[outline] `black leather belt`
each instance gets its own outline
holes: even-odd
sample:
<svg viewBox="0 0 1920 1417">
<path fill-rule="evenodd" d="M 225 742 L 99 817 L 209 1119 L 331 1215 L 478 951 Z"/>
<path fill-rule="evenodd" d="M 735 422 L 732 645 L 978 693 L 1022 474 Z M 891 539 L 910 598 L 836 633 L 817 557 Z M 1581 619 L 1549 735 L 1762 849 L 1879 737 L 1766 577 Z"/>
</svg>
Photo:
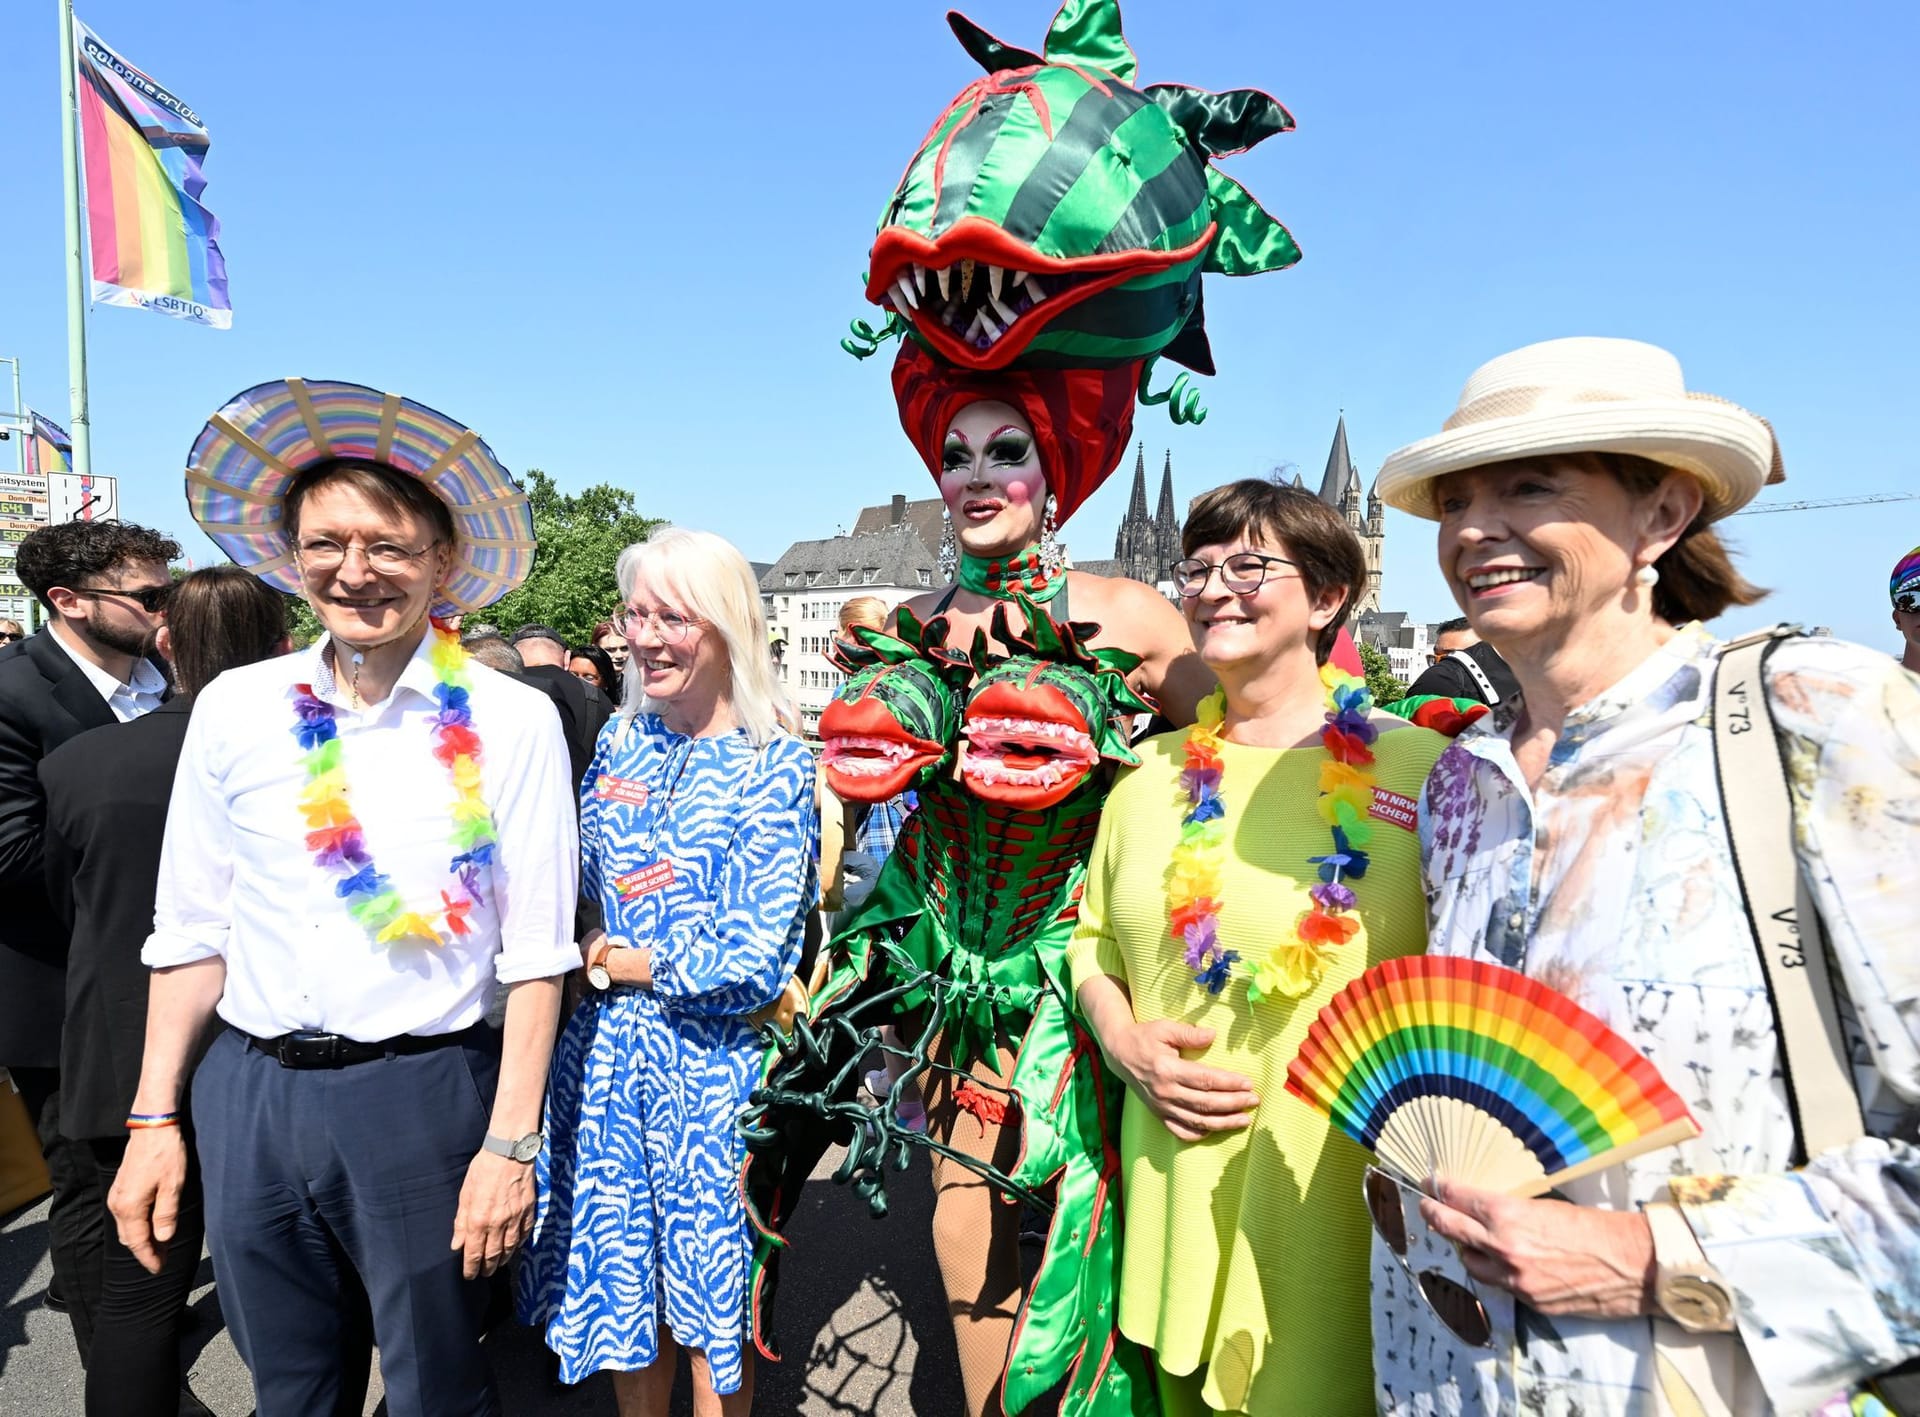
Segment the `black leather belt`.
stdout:
<svg viewBox="0 0 1920 1417">
<path fill-rule="evenodd" d="M 398 1055 L 418 1054 L 469 1041 L 481 1025 L 476 1024 L 466 1029 L 439 1035 L 402 1035 L 375 1042 L 358 1041 L 335 1033 L 296 1030 L 273 1038 L 260 1038 L 235 1028 L 249 1048 L 276 1059 L 283 1067 L 297 1069 L 338 1068 Z"/>
</svg>

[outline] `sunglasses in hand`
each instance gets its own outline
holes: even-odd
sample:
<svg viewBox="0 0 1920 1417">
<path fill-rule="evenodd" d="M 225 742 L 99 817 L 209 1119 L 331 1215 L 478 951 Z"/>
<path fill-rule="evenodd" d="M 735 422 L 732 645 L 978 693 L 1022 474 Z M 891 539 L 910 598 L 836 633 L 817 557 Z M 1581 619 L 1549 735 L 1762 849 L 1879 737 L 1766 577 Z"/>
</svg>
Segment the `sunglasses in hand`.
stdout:
<svg viewBox="0 0 1920 1417">
<path fill-rule="evenodd" d="M 1363 1183 L 1366 1205 L 1374 1230 L 1405 1271 L 1425 1305 L 1460 1343 L 1473 1348 L 1492 1347 L 1492 1325 L 1487 1311 L 1471 1281 L 1454 1278 L 1436 1266 L 1416 1266 L 1410 1254 L 1410 1238 L 1414 1228 L 1408 1209 L 1415 1218 L 1423 1192 L 1378 1167 L 1368 1166 Z"/>
</svg>

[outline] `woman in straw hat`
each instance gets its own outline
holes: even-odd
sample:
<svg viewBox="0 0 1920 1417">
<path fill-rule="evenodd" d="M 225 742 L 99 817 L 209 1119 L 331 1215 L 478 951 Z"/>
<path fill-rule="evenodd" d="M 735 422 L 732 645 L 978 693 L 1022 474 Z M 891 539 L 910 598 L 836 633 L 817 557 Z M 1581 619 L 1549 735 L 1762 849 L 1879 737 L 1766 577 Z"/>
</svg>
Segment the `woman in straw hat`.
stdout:
<svg viewBox="0 0 1920 1417">
<path fill-rule="evenodd" d="M 1435 953 L 1473 956 L 1525 971 L 1599 1016 L 1653 1063 L 1689 1105 L 1702 1135 L 1565 1185 L 1562 1199 L 1521 1199 L 1442 1181 L 1376 1219 L 1374 1333 L 1380 1409 L 1394 1413 L 1811 1412 L 1920 1353 L 1920 1152 L 1909 1145 L 1920 1099 L 1920 958 L 1909 947 L 1920 891 L 1920 685 L 1885 656 L 1839 641 L 1785 635 L 1729 647 L 1699 624 L 1762 595 L 1742 577 L 1713 525 L 1784 474 L 1769 425 L 1737 406 L 1687 390 L 1674 356 L 1643 342 L 1569 338 L 1519 349 L 1476 370 L 1442 432 L 1392 454 L 1378 480 L 1384 501 L 1438 523 L 1439 564 L 1474 629 L 1510 663 L 1522 691 L 1450 746 L 1425 788 L 1422 827 Z M 1750 917 L 1767 920 L 1766 891 L 1784 889 L 1789 923 L 1798 876 L 1829 948 L 1763 955 Z M 1795 1011 L 1829 973 L 1845 1032 L 1801 1031 Z M 1753 768 L 1715 773 L 1765 707 L 1776 737 Z M 1777 811 L 1739 808 L 1752 780 L 1775 783 Z M 1716 672 L 1726 654 L 1719 735 L 1714 733 Z"/>
</svg>

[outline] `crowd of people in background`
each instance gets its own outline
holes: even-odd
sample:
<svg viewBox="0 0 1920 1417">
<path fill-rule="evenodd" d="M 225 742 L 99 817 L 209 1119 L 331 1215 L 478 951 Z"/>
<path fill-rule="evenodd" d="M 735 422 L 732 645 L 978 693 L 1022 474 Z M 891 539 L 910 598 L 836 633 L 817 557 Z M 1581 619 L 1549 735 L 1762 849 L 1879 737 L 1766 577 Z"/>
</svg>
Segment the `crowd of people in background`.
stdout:
<svg viewBox="0 0 1920 1417">
<path fill-rule="evenodd" d="M 1126 1097 L 1110 1128 L 1126 1202 L 1116 1324 L 1145 1351 L 1166 1413 L 1892 1412 L 1902 1364 L 1920 1354 L 1920 963 L 1906 945 L 1920 902 L 1920 547 L 1898 560 L 1889 585 L 1901 656 L 1802 634 L 1757 639 L 1753 671 L 1791 804 L 1773 866 L 1802 885 L 1800 926 L 1838 1002 L 1850 1067 L 1820 1118 L 1755 934 L 1752 828 L 1728 809 L 1713 693 L 1731 648 L 1702 624 L 1760 599 L 1715 528 L 1782 469 L 1770 429 L 1740 408 L 1691 397 L 1671 356 L 1648 345 L 1587 339 L 1519 350 L 1476 370 L 1447 429 L 1387 459 L 1381 497 L 1434 525 L 1439 566 L 1460 607 L 1410 692 L 1485 706 L 1449 738 L 1328 690 L 1330 661 L 1367 569 L 1353 532 L 1315 496 L 1261 480 L 1228 483 L 1193 502 L 1169 601 L 1134 583 L 1072 582 L 1073 614 L 1138 652 L 1137 685 L 1160 710 L 1098 816 L 1061 983 Z M 549 626 L 481 623 L 523 546 L 470 519 L 518 490 L 483 445 L 445 425 L 461 495 L 411 465 L 328 448 L 237 458 L 211 438 L 277 396 L 262 385 L 223 410 L 195 454 L 274 517 L 275 537 L 238 564 L 176 574 L 177 542 L 134 524 L 69 522 L 27 536 L 15 565 L 46 620 L 37 634 L 0 620 L 0 1062 L 28 1107 L 52 1181 L 50 1298 L 70 1315 L 92 1414 L 187 1412 L 179 1329 L 204 1243 L 263 1416 L 360 1411 L 374 1347 L 393 1414 L 497 1411 L 480 1340 L 497 1283 L 573 1383 L 607 1371 L 622 1415 L 663 1413 L 683 1354 L 701 1417 L 751 1410 L 754 1235 L 741 1199 L 739 1118 L 765 1061 L 921 807 L 911 788 L 865 803 L 833 796 L 776 678 L 758 586 L 742 554 L 716 535 L 667 526 L 618 558 L 618 607 L 578 645 Z M 1388 1177 L 1282 1085 L 1320 1004 L 1374 963 L 1423 951 L 1492 961 L 1551 984 L 1605 1019 L 1683 1095 L 1703 1133 L 1529 1201 L 1440 1179 L 1421 1191 Z M 940 1275 L 961 1335 L 967 1409 L 991 1413 L 1019 1307 L 1018 1218 L 972 1170 L 936 1168 Z M 1010 482 L 1057 477 L 1018 409 L 963 400 L 939 429 L 948 506 L 1005 509 Z M 1363 877 L 1325 876 L 1327 764 L 1337 742 L 1411 818 L 1375 833 Z M 998 1156 L 1009 1135 L 938 1084 L 923 1099 L 891 1046 L 868 1062 L 868 1099 L 944 1145 Z M 1264 969 L 1275 925 L 1326 911 L 1351 923 L 1277 1008 L 1195 978 Z M 1167 924 L 1188 902 L 1167 862 L 1209 842 L 1208 948 L 1183 964 Z M 962 575 L 907 607 L 969 639 L 1008 603 Z M 839 650 L 855 662 L 901 623 L 866 595 L 842 608 Z M 1016 1062 L 1005 1041 L 953 1074 L 1004 1088 Z M 320 619 L 316 644 L 289 641 L 288 588 Z M 1201 801 L 1221 803 L 1230 829 L 1195 837 Z"/>
</svg>

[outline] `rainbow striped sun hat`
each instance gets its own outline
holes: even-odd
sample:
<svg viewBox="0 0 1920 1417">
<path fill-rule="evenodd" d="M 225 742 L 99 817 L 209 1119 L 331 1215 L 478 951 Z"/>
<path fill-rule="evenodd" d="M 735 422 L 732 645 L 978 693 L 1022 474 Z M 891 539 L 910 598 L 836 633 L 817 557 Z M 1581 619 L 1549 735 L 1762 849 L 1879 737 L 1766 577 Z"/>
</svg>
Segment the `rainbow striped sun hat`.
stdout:
<svg viewBox="0 0 1920 1417">
<path fill-rule="evenodd" d="M 523 491 L 476 433 L 430 408 L 406 398 L 352 383 L 290 378 L 256 385 L 231 399 L 211 418 L 191 448 L 185 474 L 188 505 L 196 522 L 230 559 L 285 592 L 299 592 L 300 580 L 289 535 L 281 524 L 284 495 L 296 475 L 322 462 L 343 458 L 367 459 L 420 479 L 451 508 L 458 540 L 452 568 L 434 608 L 436 614 L 467 613 L 494 602 L 523 581 L 533 565 L 535 535 L 530 507 Z"/>
</svg>

